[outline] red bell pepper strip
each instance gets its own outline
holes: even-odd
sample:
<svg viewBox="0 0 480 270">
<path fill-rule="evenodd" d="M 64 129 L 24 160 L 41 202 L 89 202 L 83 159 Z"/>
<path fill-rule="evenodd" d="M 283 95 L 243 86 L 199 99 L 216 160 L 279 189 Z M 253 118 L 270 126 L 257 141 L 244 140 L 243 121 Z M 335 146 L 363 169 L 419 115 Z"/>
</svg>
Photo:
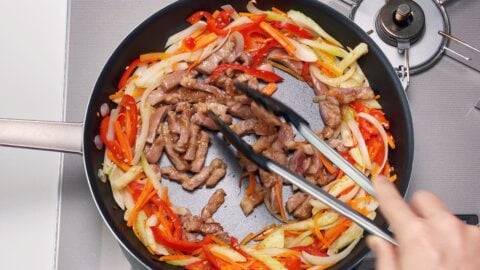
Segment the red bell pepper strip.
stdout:
<svg viewBox="0 0 480 270">
<path fill-rule="evenodd" d="M 306 83 L 310 86 L 313 86 L 313 80 L 311 76 L 309 68 L 310 64 L 308 62 L 304 62 L 302 69 L 302 77 Z"/>
<path fill-rule="evenodd" d="M 107 116 L 103 118 L 103 119 L 100 126 L 100 136 L 103 142 L 109 151 L 119 160 L 123 161 L 124 157 L 123 153 L 119 144 L 115 139 L 111 141 L 107 139 L 107 135 L 110 118 L 110 116 Z"/>
<path fill-rule="evenodd" d="M 187 22 L 193 24 L 199 21 L 204 17 L 207 19 L 212 18 L 213 18 L 211 14 L 209 12 L 205 11 L 197 11 L 188 18 L 187 17 Z"/>
<path fill-rule="evenodd" d="M 295 255 L 293 255 L 286 257 L 277 259 L 289 270 L 295 270 L 300 269 L 301 263 L 301 261 L 299 257 Z"/>
<path fill-rule="evenodd" d="M 261 70 L 256 69 L 241 65 L 237 64 L 222 64 L 217 67 L 213 72 L 209 80 L 213 81 L 225 71 L 225 70 L 230 69 L 242 71 L 246 73 L 256 77 L 270 83 L 273 82 L 279 82 L 283 80 L 283 78 L 273 72 L 272 72 Z"/>
<path fill-rule="evenodd" d="M 174 228 L 174 233 L 173 235 L 176 240 L 178 240 L 182 239 L 182 229 L 180 220 L 178 217 L 167 204 L 164 200 L 159 200 L 158 203 L 159 208 L 165 213 L 172 223 Z"/>
<path fill-rule="evenodd" d="M 205 256 L 208 261 L 213 267 L 215 269 L 220 270 L 224 268 L 224 264 L 216 257 L 215 257 L 209 249 L 205 247 L 203 247 L 203 249 Z"/>
<path fill-rule="evenodd" d="M 138 67 L 141 63 L 139 58 L 138 58 L 134 60 L 126 67 L 126 68 L 120 79 L 118 83 L 117 89 L 119 90 L 123 89 L 126 85 L 128 81 L 129 78 L 137 66 Z"/>
<path fill-rule="evenodd" d="M 202 241 L 196 242 L 190 242 L 181 240 L 173 239 L 169 237 L 157 227 L 153 226 L 151 227 L 150 227 L 153 233 L 155 239 L 160 243 L 166 246 L 175 250 L 186 252 L 191 252 L 200 248 L 212 242 L 212 239 L 210 235 L 207 235 Z"/>
<path fill-rule="evenodd" d="M 209 262 L 206 260 L 201 260 L 203 261 L 194 262 L 196 263 L 189 264 L 185 266 L 185 269 L 190 270 L 211 270 L 213 269 Z"/>
<path fill-rule="evenodd" d="M 273 26 L 273 27 L 278 29 L 287 31 L 288 32 L 296 35 L 302 38 L 311 39 L 313 38 L 313 35 L 307 30 L 297 25 L 286 22 L 278 21 L 273 21 L 269 23 Z"/>
<path fill-rule="evenodd" d="M 313 244 L 306 246 L 300 246 L 290 248 L 293 250 L 300 251 L 304 251 L 312 255 L 317 256 L 325 257 L 328 256 L 326 252 L 322 251 L 319 247 L 315 246 L 315 244 Z"/>
<path fill-rule="evenodd" d="M 127 116 L 125 122 L 125 128 L 129 143 L 132 145 L 135 143 L 138 127 L 138 111 L 135 99 L 132 96 L 128 95 L 124 95 L 122 99 L 120 104 L 122 108 L 121 112 L 125 113 L 126 111 Z"/>
<path fill-rule="evenodd" d="M 193 50 L 195 48 L 196 44 L 196 42 L 194 38 L 190 37 L 186 37 L 183 41 L 183 45 L 190 50 Z"/>
<path fill-rule="evenodd" d="M 271 40 L 256 52 L 252 57 L 252 67 L 256 67 L 260 65 L 265 58 L 269 52 L 271 48 L 278 47 L 279 45 L 277 41 L 275 40 Z"/>
</svg>

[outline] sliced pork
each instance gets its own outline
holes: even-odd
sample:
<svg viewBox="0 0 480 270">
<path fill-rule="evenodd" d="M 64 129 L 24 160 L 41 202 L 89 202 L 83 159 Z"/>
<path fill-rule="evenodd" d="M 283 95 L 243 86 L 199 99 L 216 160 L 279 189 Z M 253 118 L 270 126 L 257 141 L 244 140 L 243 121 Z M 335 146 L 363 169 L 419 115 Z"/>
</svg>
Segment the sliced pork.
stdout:
<svg viewBox="0 0 480 270">
<path fill-rule="evenodd" d="M 196 158 L 192 161 L 190 170 L 193 172 L 200 172 L 204 164 L 207 152 L 208 152 L 208 148 L 210 141 L 210 137 L 207 132 L 201 131 L 200 133 L 200 137 L 198 141 L 198 145 L 195 157 Z"/>
<path fill-rule="evenodd" d="M 148 131 L 147 140 L 148 143 L 153 143 L 157 134 L 157 130 L 159 125 L 164 119 L 168 111 L 172 110 L 172 106 L 162 106 L 155 110 L 155 112 L 151 115 L 149 123 L 149 127 Z"/>
<path fill-rule="evenodd" d="M 186 161 L 182 159 L 178 153 L 174 150 L 175 145 L 174 144 L 172 136 L 168 125 L 163 125 L 162 130 L 162 134 L 165 141 L 165 150 L 169 159 L 176 169 L 180 171 L 185 171 L 189 169 L 189 165 Z"/>
<path fill-rule="evenodd" d="M 164 136 L 158 136 L 155 140 L 153 144 L 148 148 L 148 151 L 146 151 L 145 156 L 148 162 L 151 164 L 157 163 L 160 159 L 164 148 L 165 146 L 165 141 L 163 137 Z"/>
<path fill-rule="evenodd" d="M 223 203 L 224 203 L 226 194 L 224 190 L 222 189 L 217 189 L 212 195 L 208 201 L 208 202 L 204 207 L 201 212 L 201 217 L 205 219 L 210 218 L 213 216 L 213 215 Z"/>
</svg>

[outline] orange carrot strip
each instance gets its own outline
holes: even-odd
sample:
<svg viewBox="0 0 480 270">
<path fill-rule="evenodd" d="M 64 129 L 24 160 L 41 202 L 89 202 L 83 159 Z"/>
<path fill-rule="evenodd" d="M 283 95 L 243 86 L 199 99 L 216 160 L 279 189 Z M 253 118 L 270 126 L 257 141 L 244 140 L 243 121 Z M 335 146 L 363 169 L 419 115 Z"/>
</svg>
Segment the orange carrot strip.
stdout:
<svg viewBox="0 0 480 270">
<path fill-rule="evenodd" d="M 132 96 L 133 98 L 137 98 L 141 97 L 146 89 L 144 88 L 137 88 L 133 91 Z"/>
<path fill-rule="evenodd" d="M 107 156 L 111 161 L 124 172 L 128 170 L 131 166 L 122 161 L 118 160 L 111 152 L 112 151 L 106 150 Z"/>
<path fill-rule="evenodd" d="M 171 202 L 169 198 L 169 192 L 168 187 L 165 186 L 161 188 L 163 189 L 162 192 L 162 197 L 161 199 L 165 201 L 168 206 L 171 206 Z"/>
<path fill-rule="evenodd" d="M 292 55 L 296 52 L 296 47 L 280 32 L 269 24 L 265 22 L 261 22 L 260 25 L 261 28 L 276 40 L 277 40 L 282 47 L 284 47 L 287 52 Z"/>
<path fill-rule="evenodd" d="M 122 128 L 119 121 L 116 121 L 114 124 L 115 131 L 115 135 L 118 140 L 123 153 L 124 153 L 126 160 L 127 164 L 131 162 L 133 158 L 132 154 L 132 150 L 127 138 L 125 134 L 123 133 Z"/>
<path fill-rule="evenodd" d="M 276 198 L 280 211 L 281 216 L 284 221 L 288 220 L 287 219 L 285 211 L 283 204 L 282 195 L 282 188 L 283 186 L 282 181 L 278 181 L 275 185 L 275 192 Z"/>
<path fill-rule="evenodd" d="M 168 221 L 162 213 L 158 212 L 157 211 L 157 216 L 161 225 L 165 228 L 164 232 L 167 234 L 169 235 L 167 236 L 173 237 L 172 234 L 173 229 L 174 231 L 173 225 L 172 223 Z"/>
<path fill-rule="evenodd" d="M 323 245 L 326 245 L 327 243 L 322 233 L 318 227 L 317 224 L 318 224 L 318 220 L 320 216 L 320 213 L 318 213 L 314 215 L 313 219 L 314 227 L 313 225 L 313 230 L 314 234 L 320 242 L 322 242 Z"/>
<path fill-rule="evenodd" d="M 182 260 L 191 258 L 194 256 L 186 255 L 164 255 L 166 256 L 161 256 L 159 260 L 162 261 L 169 261 Z"/>
<path fill-rule="evenodd" d="M 264 95 L 271 96 L 277 91 L 277 84 L 275 83 L 268 83 L 261 91 Z"/>
<path fill-rule="evenodd" d="M 330 246 L 344 231 L 348 229 L 348 228 L 352 223 L 350 220 L 346 219 L 345 220 L 341 222 L 334 227 L 330 229 L 325 232 L 325 238 L 327 243 L 327 247 L 331 247 Z"/>
<path fill-rule="evenodd" d="M 128 219 L 127 226 L 132 227 L 136 219 L 141 208 L 143 208 L 144 204 L 147 202 L 147 198 L 151 195 L 152 191 L 154 188 L 150 181 L 147 181 L 139 197 L 135 203 L 135 205 Z"/>
<path fill-rule="evenodd" d="M 272 7 L 272 11 L 283 16 L 287 16 L 287 14 L 281 10 L 275 7 Z"/>
<path fill-rule="evenodd" d="M 338 168 L 337 168 L 326 158 L 322 155 L 319 155 L 319 157 L 321 161 L 329 173 L 333 174 L 337 172 Z"/>
<path fill-rule="evenodd" d="M 125 92 L 124 89 L 122 89 L 118 91 L 111 95 L 109 95 L 109 99 L 112 100 L 118 99 L 124 96 Z"/>
<path fill-rule="evenodd" d="M 164 60 L 172 56 L 173 55 L 169 53 L 159 52 L 153 52 L 151 53 L 141 54 L 139 58 L 141 63 L 158 62 L 156 61 Z"/>
<path fill-rule="evenodd" d="M 343 178 L 342 177 L 346 174 L 344 172 L 340 170 L 336 178 L 337 179 Z"/>
<path fill-rule="evenodd" d="M 332 67 L 326 63 L 322 61 L 318 61 L 314 63 L 321 69 L 321 71 L 324 73 L 328 76 L 331 77 L 336 77 L 342 75 L 336 70 L 332 69 Z"/>
<path fill-rule="evenodd" d="M 209 44 L 217 40 L 218 36 L 214 33 L 210 33 L 205 35 L 200 36 L 196 42 L 195 47 L 191 50 L 194 51 L 205 47 Z"/>
</svg>

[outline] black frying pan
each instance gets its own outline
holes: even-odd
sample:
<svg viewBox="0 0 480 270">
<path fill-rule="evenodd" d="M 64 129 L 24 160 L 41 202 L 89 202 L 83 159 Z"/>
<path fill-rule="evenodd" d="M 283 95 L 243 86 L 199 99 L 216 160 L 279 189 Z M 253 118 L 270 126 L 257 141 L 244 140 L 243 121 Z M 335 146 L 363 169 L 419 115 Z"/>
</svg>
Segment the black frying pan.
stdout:
<svg viewBox="0 0 480 270">
<path fill-rule="evenodd" d="M 197 10 L 213 11 L 228 2 L 217 0 L 180 0 L 161 10 L 147 19 L 140 25 L 119 45 L 106 64 L 98 79 L 88 105 L 83 130 L 83 140 L 81 140 L 82 124 L 29 122 L 0 119 L 0 145 L 5 145 L 65 151 L 83 153 L 85 169 L 92 194 L 101 215 L 115 236 L 126 250 L 148 268 L 167 269 L 176 268 L 160 262 L 143 246 L 123 219 L 123 211 L 117 207 L 111 193 L 110 186 L 101 182 L 96 173 L 101 168 L 104 156 L 103 151 L 97 150 L 93 143 L 101 120 L 97 113 L 101 104 L 109 101 L 108 96 L 113 93 L 124 67 L 140 54 L 153 51 L 161 51 L 168 37 L 186 27 L 185 19 Z M 359 63 L 371 85 L 382 96 L 380 101 L 388 118 L 391 122 L 391 131 L 397 143 L 396 149 L 390 153 L 390 161 L 398 176 L 397 186 L 402 196 L 406 192 L 410 177 L 413 159 L 413 131 L 410 111 L 405 94 L 396 74 L 385 56 L 370 38 L 350 20 L 329 7 L 315 0 L 294 1 L 279 0 L 275 1 L 263 1 L 258 4 L 259 9 L 268 9 L 273 5 L 283 10 L 293 9 L 300 10 L 312 18 L 344 45 L 352 48 L 360 42 L 366 42 L 369 47 L 369 53 L 360 59 Z M 296 100 L 297 106 L 306 107 L 305 103 L 309 98 L 299 99 L 298 92 L 287 92 L 293 89 L 306 89 L 305 84 L 287 76 L 282 76 L 286 79 L 279 91 L 283 93 L 281 97 L 288 105 L 296 106 L 288 101 Z M 347 258 L 335 265 L 331 269 L 350 269 L 363 259 L 369 249 L 362 240 Z M 258 225 L 253 228 L 243 228 L 252 231 L 258 231 L 264 223 L 275 222 L 270 215 L 252 215 L 247 218 L 240 214 L 229 217 L 228 224 L 239 224 L 247 219 Z M 189 194 L 175 188 L 171 194 L 173 201 L 179 200 L 185 206 L 195 198 L 205 193 Z M 228 193 L 228 187 L 237 185 L 237 181 L 228 178 L 239 178 L 230 172 L 222 182 Z M 233 1 L 232 5 L 238 10 L 245 10 L 246 1 Z M 379 215 L 375 221 L 381 227 L 386 228 L 385 220 Z M 214 139 L 216 146 L 221 154 L 223 145 Z M 234 204 L 238 206 L 239 200 L 227 205 L 233 211 Z M 316 122 L 321 122 L 317 111 Z M 231 234 L 236 235 L 236 231 L 230 230 Z M 236 166 L 229 164 L 229 169 Z M 223 223 L 221 216 L 218 220 Z"/>
</svg>

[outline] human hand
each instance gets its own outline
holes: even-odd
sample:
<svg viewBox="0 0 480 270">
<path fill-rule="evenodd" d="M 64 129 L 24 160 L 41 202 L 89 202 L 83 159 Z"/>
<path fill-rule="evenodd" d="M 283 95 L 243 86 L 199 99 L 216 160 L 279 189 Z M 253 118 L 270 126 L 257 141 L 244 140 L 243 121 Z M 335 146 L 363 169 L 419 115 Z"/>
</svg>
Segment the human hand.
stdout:
<svg viewBox="0 0 480 270">
<path fill-rule="evenodd" d="M 376 256 L 376 270 L 406 270 L 417 269 L 426 270 L 433 269 L 437 270 L 444 269 L 480 269 L 480 228 L 465 224 L 450 213 L 444 204 L 434 194 L 424 191 L 415 192 L 409 206 L 403 199 L 392 184 L 388 180 L 379 177 L 374 184 L 381 211 L 391 226 L 399 246 L 395 247 L 387 242 L 375 236 L 368 236 L 367 243 Z"/>
</svg>

